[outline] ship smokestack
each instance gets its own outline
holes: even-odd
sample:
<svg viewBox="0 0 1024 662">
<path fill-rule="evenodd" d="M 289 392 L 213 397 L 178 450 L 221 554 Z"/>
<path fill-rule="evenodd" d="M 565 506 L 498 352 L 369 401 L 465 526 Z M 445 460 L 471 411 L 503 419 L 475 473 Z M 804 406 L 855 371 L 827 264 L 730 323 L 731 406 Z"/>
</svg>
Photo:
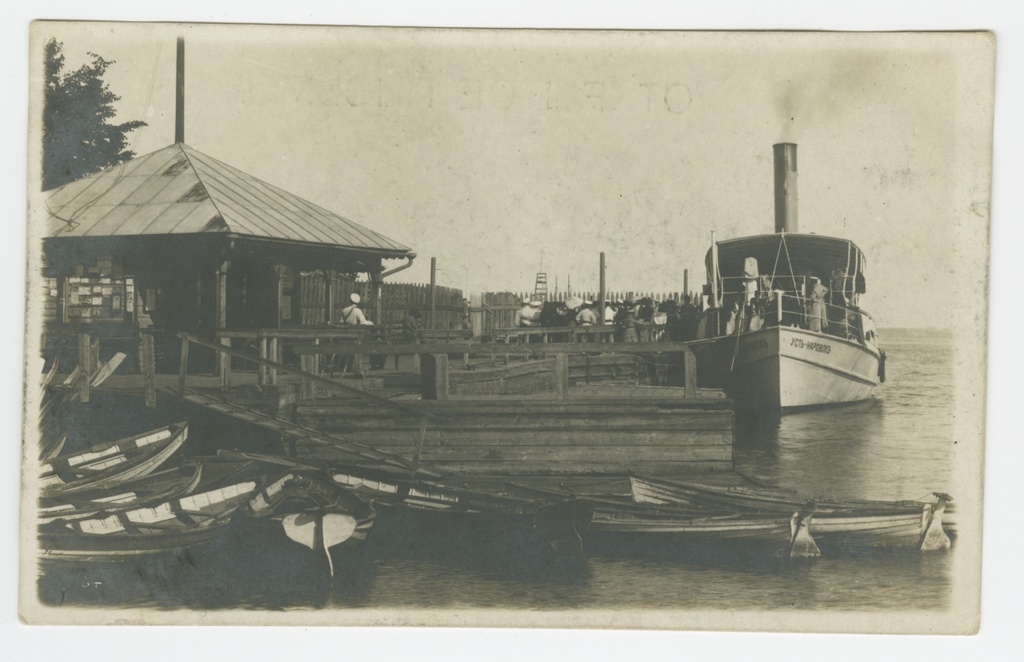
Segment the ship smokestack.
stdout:
<svg viewBox="0 0 1024 662">
<path fill-rule="evenodd" d="M 177 37 L 176 64 L 176 95 L 175 118 L 175 143 L 184 143 L 184 100 L 185 82 L 184 37 Z"/>
<path fill-rule="evenodd" d="M 775 229 L 776 233 L 798 233 L 797 156 L 797 145 L 792 143 L 780 143 L 773 146 L 774 152 Z"/>
</svg>

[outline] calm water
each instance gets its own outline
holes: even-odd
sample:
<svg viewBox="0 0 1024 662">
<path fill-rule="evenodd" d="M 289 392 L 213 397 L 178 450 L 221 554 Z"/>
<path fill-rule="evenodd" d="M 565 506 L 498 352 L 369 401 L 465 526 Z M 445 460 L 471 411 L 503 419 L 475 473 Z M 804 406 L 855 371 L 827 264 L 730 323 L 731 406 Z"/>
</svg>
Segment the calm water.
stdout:
<svg viewBox="0 0 1024 662">
<path fill-rule="evenodd" d="M 490 607 L 522 609 L 604 609 L 909 610 L 947 607 L 953 551 L 946 553 L 871 552 L 796 562 L 749 549 L 682 549 L 677 545 L 604 544 L 590 548 L 583 572 L 555 580 L 535 577 L 508 560 L 484 559 L 441 533 L 427 545 L 402 539 L 400 531 L 373 531 L 365 550 L 333 588 L 327 589 L 323 573 L 290 542 L 272 544 L 240 531 L 195 552 L 134 564 L 79 565 L 47 564 L 41 569 L 40 596 L 45 603 L 208 608 L 373 608 Z M 830 410 L 793 414 L 775 422 L 744 422 L 736 453 L 736 468 L 756 481 L 809 494 L 886 499 L 923 498 L 934 490 L 947 490 L 950 481 L 952 358 L 950 335 L 938 332 L 892 330 L 881 337 L 888 354 L 888 380 L 869 402 Z M 368 544 L 379 534 L 381 543 Z"/>
</svg>

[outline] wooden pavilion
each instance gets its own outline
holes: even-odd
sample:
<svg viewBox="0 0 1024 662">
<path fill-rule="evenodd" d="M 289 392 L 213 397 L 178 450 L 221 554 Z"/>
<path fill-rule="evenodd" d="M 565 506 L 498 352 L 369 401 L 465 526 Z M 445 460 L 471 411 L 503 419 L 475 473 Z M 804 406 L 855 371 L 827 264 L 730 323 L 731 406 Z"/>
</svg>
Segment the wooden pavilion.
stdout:
<svg viewBox="0 0 1024 662">
<path fill-rule="evenodd" d="M 380 319 L 380 287 L 384 277 L 410 265 L 416 256 L 408 247 L 178 142 L 120 165 L 67 184 L 44 194 L 47 225 L 43 243 L 47 302 L 43 327 L 51 348 L 60 338 L 85 333 L 101 338 L 134 338 L 141 327 L 171 335 L 182 331 L 211 339 L 223 330 L 260 328 L 273 329 L 319 325 L 336 318 L 335 309 L 352 290 L 360 273 L 369 283 L 370 300 L 364 303 L 371 318 Z M 323 280 L 313 299 L 300 296 L 300 280 L 313 274 Z M 385 260 L 406 259 L 404 263 L 386 272 Z"/>
</svg>

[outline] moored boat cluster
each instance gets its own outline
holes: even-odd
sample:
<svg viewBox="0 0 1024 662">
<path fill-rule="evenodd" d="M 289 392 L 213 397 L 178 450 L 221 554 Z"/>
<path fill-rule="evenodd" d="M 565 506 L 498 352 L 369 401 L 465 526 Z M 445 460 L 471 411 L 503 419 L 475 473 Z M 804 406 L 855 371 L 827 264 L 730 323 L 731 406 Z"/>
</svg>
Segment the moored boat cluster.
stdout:
<svg viewBox="0 0 1024 662">
<path fill-rule="evenodd" d="M 418 521 L 418 529 L 449 526 L 456 531 L 471 531 L 500 550 L 506 540 L 531 541 L 534 561 L 546 571 L 579 570 L 591 543 L 608 536 L 747 546 L 769 545 L 773 553 L 788 557 L 811 557 L 855 547 L 909 548 L 927 552 L 950 548 L 951 523 L 943 520 L 951 497 L 937 492 L 929 501 L 889 501 L 809 499 L 777 490 L 709 486 L 630 474 L 631 494 L 579 494 L 568 490 L 509 483 L 497 488 L 469 488 L 448 477 L 418 477 L 379 467 L 312 464 L 286 456 L 222 451 L 211 457 L 186 456 L 181 450 L 189 436 L 187 421 L 51 458 L 40 465 L 39 541 L 42 558 L 65 560 L 115 560 L 173 553 L 212 541 L 233 521 L 274 522 L 276 533 L 311 551 L 332 578 L 344 551 L 362 547 L 380 517 Z"/>
</svg>

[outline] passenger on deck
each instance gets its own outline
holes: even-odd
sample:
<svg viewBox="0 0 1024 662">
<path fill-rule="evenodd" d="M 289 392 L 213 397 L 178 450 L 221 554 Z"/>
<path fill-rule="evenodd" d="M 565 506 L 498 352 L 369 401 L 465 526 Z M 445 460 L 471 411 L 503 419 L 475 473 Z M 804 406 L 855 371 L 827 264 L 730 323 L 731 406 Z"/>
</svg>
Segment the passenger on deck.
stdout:
<svg viewBox="0 0 1024 662">
<path fill-rule="evenodd" d="M 819 278 L 812 276 L 810 280 L 810 291 L 808 297 L 809 300 L 806 313 L 808 329 L 815 332 L 826 332 L 828 328 L 828 324 L 826 308 L 826 296 L 829 290 L 823 286 Z"/>
<path fill-rule="evenodd" d="M 728 311 L 728 316 L 725 327 L 725 335 L 731 335 L 738 332 L 740 320 L 741 303 L 739 299 L 733 299 L 727 309 Z"/>
<path fill-rule="evenodd" d="M 844 269 L 838 268 L 832 271 L 831 276 L 829 300 L 830 305 L 829 314 L 831 331 L 836 335 L 846 338 L 850 337 L 849 313 L 848 309 L 850 304 L 846 294 L 848 277 Z"/>
</svg>

